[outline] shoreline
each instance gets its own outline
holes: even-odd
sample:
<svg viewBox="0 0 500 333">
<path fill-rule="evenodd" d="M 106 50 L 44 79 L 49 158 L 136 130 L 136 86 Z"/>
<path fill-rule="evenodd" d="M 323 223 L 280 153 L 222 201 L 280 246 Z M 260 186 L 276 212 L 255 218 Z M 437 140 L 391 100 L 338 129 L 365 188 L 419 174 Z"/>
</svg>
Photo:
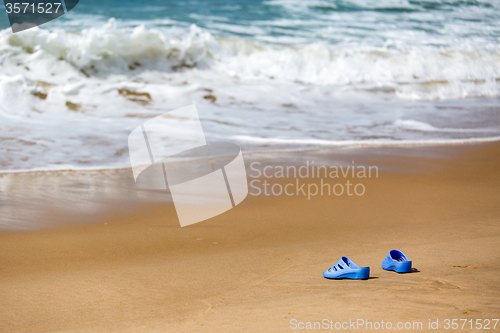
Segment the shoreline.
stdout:
<svg viewBox="0 0 500 333">
<path fill-rule="evenodd" d="M 144 189 L 134 183 L 131 168 L 121 168 L 119 169 L 52 171 L 17 173 L 0 173 L 0 186 L 4 189 L 0 193 L 3 204 L 0 208 L 0 233 L 9 230 L 36 230 L 56 227 L 60 225 L 80 223 L 92 223 L 112 214 L 116 214 L 123 210 L 131 213 L 142 211 L 147 204 L 171 204 L 172 200 L 169 191 L 158 191 Z M 251 165 L 256 161 L 260 163 L 260 168 L 280 166 L 291 166 L 300 167 L 309 163 L 316 163 L 316 166 L 337 166 L 341 168 L 349 165 L 362 166 L 374 165 L 381 171 L 421 173 L 434 166 L 439 160 L 452 158 L 457 155 L 485 147 L 496 146 L 497 142 L 477 144 L 433 146 L 372 147 L 320 148 L 312 150 L 288 151 L 275 154 L 255 152 L 244 155 L 250 192 L 253 172 Z"/>
<path fill-rule="evenodd" d="M 262 155 L 284 155 L 304 152 L 305 153 L 312 153 L 324 150 L 331 150 L 335 152 L 338 150 L 363 149 L 400 149 L 411 148 L 440 147 L 450 147 L 490 144 L 494 144 L 500 142 L 500 137 L 487 137 L 483 138 L 456 139 L 442 140 L 408 140 L 402 143 L 398 141 L 376 142 L 366 142 L 360 141 L 354 144 L 330 144 L 326 140 L 324 145 L 315 141 L 316 147 L 302 148 L 296 148 L 269 150 L 260 151 L 256 150 L 245 151 L 245 156 Z M 59 172 L 89 172 L 112 171 L 121 171 L 130 169 L 130 166 L 98 166 L 94 167 L 76 167 L 60 169 L 45 169 L 41 168 L 25 169 L 0 170 L 0 176 L 14 174 L 29 174 Z"/>
<path fill-rule="evenodd" d="M 143 210 L 144 205 L 150 204 L 173 203 L 169 192 L 143 189 L 134 183 L 131 168 L 76 170 L 53 170 L 12 173 L 0 173 L 0 185 L 4 190 L 0 193 L 3 204 L 0 209 L 0 233 L 9 230 L 35 230 L 55 227 L 66 224 L 68 220 L 73 224 L 82 222 L 87 223 L 98 221 L 110 214 L 118 213 L 124 209 L 131 213 Z M 249 185 L 253 178 L 251 165 L 256 161 L 261 164 L 261 169 L 278 165 L 300 167 L 310 162 L 319 165 L 345 167 L 354 162 L 356 166 L 367 166 L 374 163 L 382 171 L 421 173 L 437 160 L 451 158 L 458 154 L 483 147 L 487 147 L 498 143 L 473 144 L 387 147 L 348 147 L 328 148 L 322 147 L 314 149 L 273 152 L 256 152 L 244 153 Z M 418 167 L 413 166 L 411 161 L 419 158 Z"/>
</svg>

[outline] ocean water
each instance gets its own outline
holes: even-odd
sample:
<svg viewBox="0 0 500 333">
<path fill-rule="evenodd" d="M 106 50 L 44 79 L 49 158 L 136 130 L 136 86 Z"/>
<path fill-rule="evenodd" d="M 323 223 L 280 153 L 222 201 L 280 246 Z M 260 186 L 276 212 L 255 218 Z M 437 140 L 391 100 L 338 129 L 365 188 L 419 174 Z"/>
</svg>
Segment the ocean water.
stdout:
<svg viewBox="0 0 500 333">
<path fill-rule="evenodd" d="M 39 27 L 15 34 L 10 31 L 6 14 L 0 15 L 0 172 L 36 170 L 120 168 L 130 166 L 127 144 L 128 133 L 146 120 L 174 109 L 196 103 L 208 140 L 229 141 L 239 144 L 244 152 L 310 149 L 327 146 L 445 144 L 457 144 L 500 140 L 500 1 L 433 0 L 429 1 L 387 0 L 311 0 L 183 1 L 81 0 L 77 7 L 62 17 Z"/>
</svg>

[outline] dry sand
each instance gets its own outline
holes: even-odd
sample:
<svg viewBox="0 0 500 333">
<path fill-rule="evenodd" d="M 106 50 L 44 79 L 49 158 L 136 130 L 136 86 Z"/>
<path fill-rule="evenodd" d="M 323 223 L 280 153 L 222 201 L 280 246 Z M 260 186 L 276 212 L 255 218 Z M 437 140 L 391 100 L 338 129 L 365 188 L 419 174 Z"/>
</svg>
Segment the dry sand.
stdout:
<svg viewBox="0 0 500 333">
<path fill-rule="evenodd" d="M 422 331 L 427 331 L 429 320 L 439 320 L 439 328 L 444 331 L 445 319 L 491 319 L 500 317 L 500 145 L 461 146 L 446 159 L 396 155 L 391 158 L 363 157 L 374 164 L 411 166 L 404 172 L 381 171 L 378 178 L 365 180 L 366 192 L 365 196 L 317 196 L 309 200 L 303 196 L 250 196 L 235 209 L 207 221 L 180 229 L 174 207 L 170 204 L 144 204 L 137 213 L 110 213 L 93 223 L 60 226 L 49 230 L 0 233 L 0 332 L 273 332 L 290 331 L 292 318 L 298 322 L 366 320 L 373 322 L 423 322 Z M 324 279 L 321 273 L 343 255 L 348 256 L 359 265 L 371 267 L 371 279 L 364 281 Z M 400 249 L 411 259 L 418 272 L 402 275 L 380 269 L 380 262 L 392 248 Z M 432 149 L 423 147 L 420 152 Z"/>
</svg>

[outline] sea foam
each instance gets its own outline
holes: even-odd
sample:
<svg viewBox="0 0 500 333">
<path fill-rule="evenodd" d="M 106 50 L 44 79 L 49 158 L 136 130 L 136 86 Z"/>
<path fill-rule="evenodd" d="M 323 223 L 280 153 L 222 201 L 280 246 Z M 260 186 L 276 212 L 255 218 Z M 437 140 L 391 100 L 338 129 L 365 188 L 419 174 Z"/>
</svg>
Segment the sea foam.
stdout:
<svg viewBox="0 0 500 333">
<path fill-rule="evenodd" d="M 128 167 L 127 138 L 130 131 L 144 121 L 171 110 L 194 103 L 198 105 L 207 137 L 214 140 L 234 140 L 242 143 L 244 149 L 262 151 L 293 147 L 312 148 L 316 145 L 429 144 L 478 142 L 495 140 L 500 134 L 500 120 L 496 111 L 500 94 L 500 48 L 495 44 L 481 45 L 462 43 L 446 46 L 410 45 L 333 44 L 320 41 L 277 43 L 234 36 L 219 36 L 195 25 L 172 29 L 144 25 L 130 26 L 112 19 L 105 24 L 79 30 L 35 28 L 15 35 L 6 30 L 0 32 L 0 138 L 2 142 L 0 167 L 2 171 L 23 170 L 115 168 Z"/>
</svg>

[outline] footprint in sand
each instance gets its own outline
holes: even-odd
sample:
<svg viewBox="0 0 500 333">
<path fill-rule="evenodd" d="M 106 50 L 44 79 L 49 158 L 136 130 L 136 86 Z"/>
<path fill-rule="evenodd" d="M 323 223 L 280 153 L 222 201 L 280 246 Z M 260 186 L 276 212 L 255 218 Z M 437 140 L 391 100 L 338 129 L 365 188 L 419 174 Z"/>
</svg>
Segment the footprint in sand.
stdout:
<svg viewBox="0 0 500 333">
<path fill-rule="evenodd" d="M 436 280 L 422 280 L 417 282 L 413 285 L 405 285 L 391 286 L 386 289 L 388 290 L 395 291 L 418 290 L 432 291 L 443 290 L 448 290 L 461 289 L 457 286 L 449 283 L 443 282 Z"/>
<path fill-rule="evenodd" d="M 459 289 L 461 288 L 457 286 L 450 283 L 438 281 L 439 280 L 425 280 L 420 282 L 421 284 L 425 284 L 427 286 L 421 286 L 422 289 L 427 290 L 431 289 L 434 290 L 448 290 Z"/>
<path fill-rule="evenodd" d="M 387 288 L 388 290 L 401 291 L 410 290 L 413 288 L 410 286 L 392 286 Z"/>
<path fill-rule="evenodd" d="M 464 265 L 453 265 L 454 268 L 460 268 L 475 269 L 479 269 L 490 268 L 493 266 L 485 265 L 468 265 L 462 264 Z"/>
</svg>

